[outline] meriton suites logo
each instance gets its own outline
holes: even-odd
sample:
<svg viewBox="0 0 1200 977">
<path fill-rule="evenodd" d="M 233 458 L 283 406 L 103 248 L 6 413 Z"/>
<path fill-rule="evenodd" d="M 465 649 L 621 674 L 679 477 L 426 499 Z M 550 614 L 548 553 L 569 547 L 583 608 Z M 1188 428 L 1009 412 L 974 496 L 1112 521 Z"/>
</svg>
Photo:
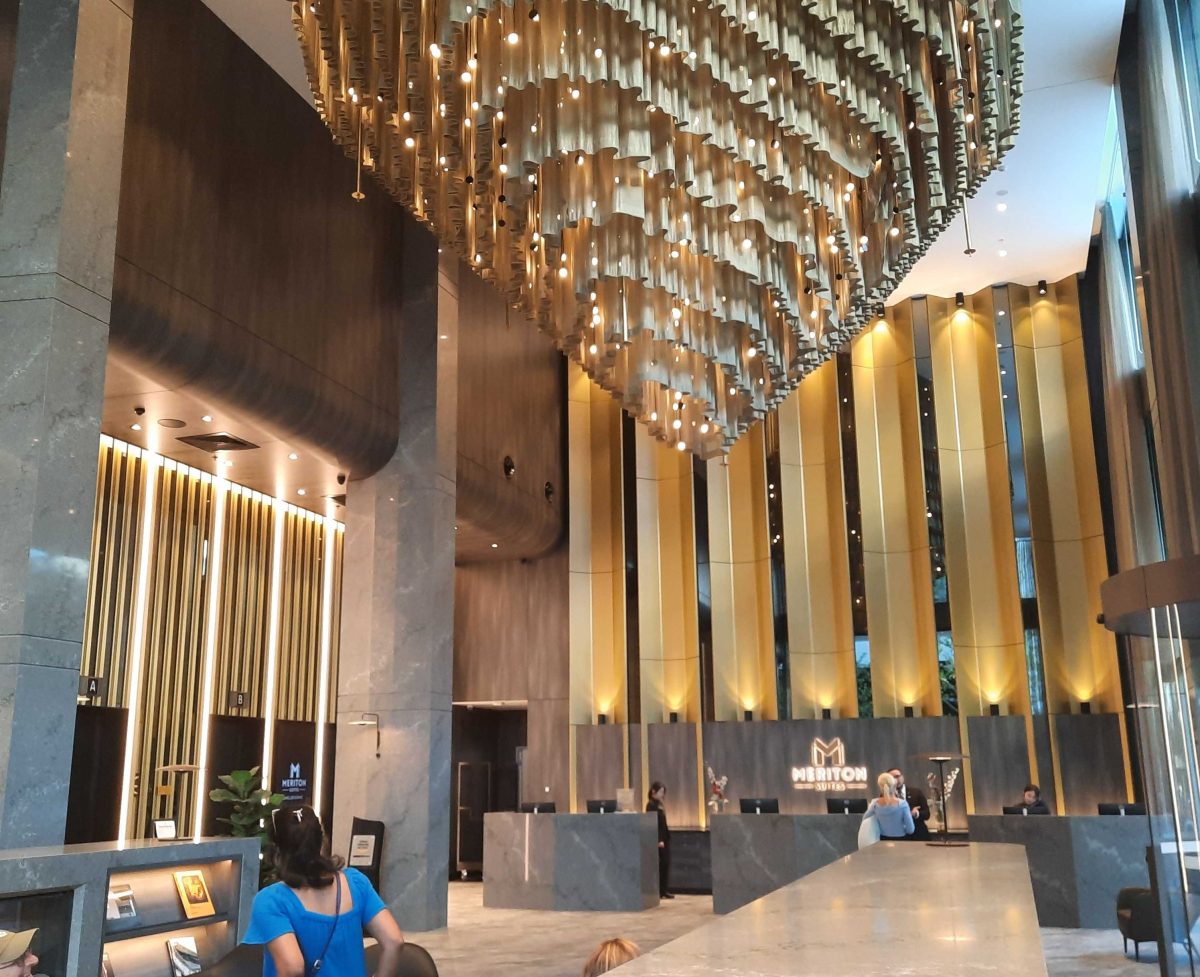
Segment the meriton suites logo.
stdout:
<svg viewBox="0 0 1200 977">
<path fill-rule="evenodd" d="M 810 765 L 792 767 L 793 788 L 800 790 L 813 790 L 829 792 L 843 792 L 849 790 L 865 790 L 867 786 L 867 766 L 850 765 L 846 764 L 846 748 L 839 736 L 827 741 L 818 737 L 813 740 L 810 747 Z"/>
</svg>

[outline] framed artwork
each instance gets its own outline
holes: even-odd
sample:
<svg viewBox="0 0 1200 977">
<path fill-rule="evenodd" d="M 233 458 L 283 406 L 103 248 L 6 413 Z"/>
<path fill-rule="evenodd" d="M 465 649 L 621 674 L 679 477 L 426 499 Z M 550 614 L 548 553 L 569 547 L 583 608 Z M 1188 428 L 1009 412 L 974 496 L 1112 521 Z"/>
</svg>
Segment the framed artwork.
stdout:
<svg viewBox="0 0 1200 977">
<path fill-rule="evenodd" d="M 201 965 L 196 941 L 193 936 L 171 938 L 166 941 L 172 977 L 186 977 L 201 973 Z"/>
<path fill-rule="evenodd" d="M 195 919 L 213 915 L 215 911 L 202 871 L 198 869 L 175 871 L 173 876 L 181 901 L 184 912 L 187 919 Z"/>
</svg>

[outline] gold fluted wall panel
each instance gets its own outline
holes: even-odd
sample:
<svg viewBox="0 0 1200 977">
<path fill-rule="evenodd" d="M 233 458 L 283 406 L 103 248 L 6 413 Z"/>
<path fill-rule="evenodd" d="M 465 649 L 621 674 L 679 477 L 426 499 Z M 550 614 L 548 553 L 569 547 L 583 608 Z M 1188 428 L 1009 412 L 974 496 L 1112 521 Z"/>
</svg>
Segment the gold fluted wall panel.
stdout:
<svg viewBox="0 0 1200 977">
<path fill-rule="evenodd" d="M 1096 621 L 1100 611 L 1099 584 L 1109 576 L 1097 479 L 1077 283 L 1072 277 L 1050 285 L 1044 297 L 1034 288 L 1010 286 L 1009 290 L 1027 475 L 1041 638 L 1049 703 L 1052 711 L 1073 711 L 1082 700 L 1092 702 L 1097 711 L 1122 713 L 1114 636 Z"/>
<path fill-rule="evenodd" d="M 874 715 L 900 717 L 909 706 L 919 715 L 941 715 L 920 425 L 910 306 L 902 304 L 866 331 L 851 345 L 856 439 Z"/>
<path fill-rule="evenodd" d="M 733 446 L 728 455 L 707 461 L 709 545 L 712 597 L 713 712 L 718 720 L 741 718 L 744 710 L 753 710 L 755 717 L 771 719 L 778 716 L 775 672 L 766 470 L 762 425 L 757 425 Z"/>
<path fill-rule="evenodd" d="M 780 453 L 791 700 L 791 713 L 794 718 L 816 718 L 827 708 L 838 718 L 858 715 L 851 608 L 838 391 L 835 363 L 822 364 L 781 406 L 779 412 Z"/>
<path fill-rule="evenodd" d="M 697 589 L 691 454 L 671 449 L 656 440 L 640 425 L 635 432 L 638 560 L 638 615 L 641 675 L 641 715 L 643 723 L 668 721 L 670 711 L 678 712 L 684 721 L 693 722 L 700 719 Z"/>
<path fill-rule="evenodd" d="M 991 288 L 966 298 L 963 308 L 957 308 L 954 299 L 928 298 L 934 388 L 937 392 L 936 414 L 945 532 L 949 595 L 960 715 L 986 715 L 993 703 L 1009 713 L 1028 713 L 1029 703 L 1024 635 L 1017 572 L 1008 456 Z"/>
<path fill-rule="evenodd" d="M 334 717 L 341 583 L 342 534 L 341 524 L 106 437 L 100 444 L 92 557 L 81 674 L 108 679 L 104 695 L 91 700 L 93 705 L 127 708 L 135 701 L 128 837 L 144 837 L 153 817 L 174 817 L 182 836 L 193 832 L 195 775 L 188 771 L 169 773 L 160 767 L 196 765 L 207 724 L 201 699 L 208 649 L 214 678 L 211 714 L 263 717 L 275 519 L 284 519 L 275 719 L 316 720 L 320 684 L 321 614 L 331 615 L 329 717 Z M 215 632 L 208 634 L 209 568 L 220 550 Z M 326 605 L 323 568 L 326 534 L 333 532 L 334 582 Z M 224 494 L 225 518 L 220 540 L 213 537 L 217 494 Z M 140 593 L 145 601 L 140 660 L 134 646 Z M 228 691 L 247 692 L 247 704 L 239 709 L 227 706 Z M 145 515 L 150 515 L 148 549 L 140 550 Z M 152 465 L 156 473 L 147 495 L 147 473 Z M 115 744 L 114 764 L 120 765 L 121 744 Z"/>
<path fill-rule="evenodd" d="M 860 329 L 1010 148 L 1019 122 L 1022 20 L 1016 0 L 810 0 L 749 6 L 708 0 L 471 0 L 424 0 L 293 0 L 293 15 L 317 108 L 336 139 L 400 201 L 542 329 L 660 440 L 683 444 L 705 458 L 721 452 L 781 401 L 800 379 Z M 673 394 L 682 394 L 683 426 L 667 424 Z"/>
<path fill-rule="evenodd" d="M 621 418 L 619 407 L 574 363 L 569 368 L 568 391 L 569 464 L 568 481 L 570 489 L 569 526 L 571 724 L 590 724 L 601 712 L 617 723 L 626 721 L 624 558 L 623 532 Z"/>
</svg>

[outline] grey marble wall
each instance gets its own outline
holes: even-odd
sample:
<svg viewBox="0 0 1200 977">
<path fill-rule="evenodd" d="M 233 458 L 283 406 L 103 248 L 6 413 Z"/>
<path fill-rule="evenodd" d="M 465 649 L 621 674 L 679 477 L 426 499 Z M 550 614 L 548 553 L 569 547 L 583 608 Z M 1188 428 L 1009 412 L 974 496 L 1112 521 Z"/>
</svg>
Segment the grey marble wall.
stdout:
<svg viewBox="0 0 1200 977">
<path fill-rule="evenodd" d="M 350 484 L 347 501 L 342 623 L 338 677 L 338 726 L 333 838 L 336 851 L 347 852 L 351 820 L 355 815 L 384 822 L 381 891 L 404 930 L 423 931 L 446 926 L 449 836 L 451 703 L 453 638 L 457 294 L 457 262 L 438 263 L 436 243 L 411 220 L 406 228 L 403 268 L 405 292 L 400 361 L 400 437 L 394 458 L 376 476 Z M 366 713 L 378 717 L 378 727 L 355 725 Z"/>
<path fill-rule="evenodd" d="M 650 814 L 591 815 L 538 815 L 501 812 L 485 814 L 484 841 L 484 905 L 489 907 L 573 911 L 638 911 L 658 905 L 657 819 Z"/>
<path fill-rule="evenodd" d="M 1081 928 L 1114 928 L 1117 892 L 1123 887 L 1149 885 L 1145 851 L 1150 842 L 1148 818 L 1142 817 L 1079 816 L 1071 817 L 973 816 L 968 820 L 971 842 L 995 842 L 1021 845 L 1026 849 L 1039 921 L 1043 926 Z"/>
<path fill-rule="evenodd" d="M 20 8 L 0 192 L 0 456 L 0 493 L 4 530 L 0 537 L 0 848 L 63 841 L 89 564 L 99 430 L 109 324 L 131 30 L 131 0 L 24 0 Z"/>
<path fill-rule="evenodd" d="M 731 912 L 805 876 L 857 850 L 857 832 L 862 819 L 858 816 L 834 815 L 757 815 L 721 814 L 710 819 L 713 907 L 718 914 Z"/>
</svg>

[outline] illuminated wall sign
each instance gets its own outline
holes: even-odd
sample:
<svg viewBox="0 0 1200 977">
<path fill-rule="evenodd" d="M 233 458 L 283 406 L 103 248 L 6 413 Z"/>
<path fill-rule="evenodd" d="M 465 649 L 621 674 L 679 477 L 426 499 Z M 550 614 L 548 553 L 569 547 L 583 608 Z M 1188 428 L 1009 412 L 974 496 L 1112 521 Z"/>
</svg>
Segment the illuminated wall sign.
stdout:
<svg viewBox="0 0 1200 977">
<path fill-rule="evenodd" d="M 867 786 L 867 767 L 847 765 L 845 744 L 838 736 L 827 742 L 815 737 L 810 748 L 810 765 L 792 768 L 793 787 L 798 790 L 813 790 L 827 792 L 843 792 L 849 790 L 865 790 Z"/>
</svg>

